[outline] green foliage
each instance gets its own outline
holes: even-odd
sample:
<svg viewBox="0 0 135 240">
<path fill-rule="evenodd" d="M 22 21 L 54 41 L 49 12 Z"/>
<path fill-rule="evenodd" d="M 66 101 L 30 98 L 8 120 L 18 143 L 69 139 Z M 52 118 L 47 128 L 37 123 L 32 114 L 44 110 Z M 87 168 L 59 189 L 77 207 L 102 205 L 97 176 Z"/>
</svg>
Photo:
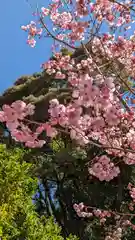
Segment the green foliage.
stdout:
<svg viewBox="0 0 135 240">
<path fill-rule="evenodd" d="M 62 55 L 67 55 L 71 56 L 73 53 L 74 52 L 70 52 L 67 48 L 63 48 L 61 49 Z"/>
<path fill-rule="evenodd" d="M 61 140 L 63 139 L 55 140 L 57 139 L 53 140 L 52 141 L 50 144 L 51 147 L 54 152 L 58 152 L 62 150 L 62 148 L 63 150 L 65 146 L 63 141 Z"/>
<path fill-rule="evenodd" d="M 5 145 L 0 145 L 0 237 L 4 240 L 25 240 L 63 240 L 63 237 L 61 235 L 61 230 L 52 218 L 48 220 L 44 217 L 39 218 L 35 210 L 35 207 L 32 201 L 32 197 L 35 192 L 37 188 L 37 179 L 32 177 L 33 169 L 32 165 L 23 161 L 23 159 L 25 152 L 19 149 L 7 150 Z M 77 238 L 71 237 L 66 240 L 74 240 Z"/>
</svg>

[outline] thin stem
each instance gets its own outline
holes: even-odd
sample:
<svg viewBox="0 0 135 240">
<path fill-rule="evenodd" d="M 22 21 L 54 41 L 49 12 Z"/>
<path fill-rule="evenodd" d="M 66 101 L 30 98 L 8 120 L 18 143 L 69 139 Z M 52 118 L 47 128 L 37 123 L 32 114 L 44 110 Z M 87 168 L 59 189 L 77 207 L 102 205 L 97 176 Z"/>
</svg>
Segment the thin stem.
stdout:
<svg viewBox="0 0 135 240">
<path fill-rule="evenodd" d="M 62 43 L 67 46 L 75 50 L 79 49 L 78 48 L 73 46 L 66 42 L 57 38 L 56 36 L 52 34 L 46 26 L 44 22 L 42 17 L 40 15 L 40 21 L 43 27 L 52 38 L 53 39 L 61 43 Z"/>
<path fill-rule="evenodd" d="M 135 153 L 135 151 L 131 149 L 127 149 L 116 147 L 109 146 L 105 145 L 102 145 L 98 143 L 93 142 L 95 141 L 89 140 L 89 143 L 96 146 L 100 148 L 107 149 L 120 150 L 118 151 L 128 152 Z M 26 119 L 25 118 L 25 122 L 32 123 L 36 124 L 40 126 L 41 125 L 45 123 L 40 123 L 32 120 Z M 70 134 L 69 131 L 67 131 L 63 129 L 57 128 L 59 131 L 69 135 Z M 74 129 L 73 125 L 71 129 Z M 85 138 L 87 137 L 85 136 L 81 135 Z M 77 132 L 81 134 L 79 131 Z"/>
<path fill-rule="evenodd" d="M 135 216 L 135 214 L 129 213 L 123 213 L 115 211 L 108 210 L 104 209 L 99 209 L 102 211 L 107 211 L 113 214 L 114 215 L 127 216 Z M 97 210 L 97 208 L 95 207 L 88 207 L 90 206 L 86 207 L 88 206 L 84 207 L 87 209 L 92 209 Z"/>
</svg>

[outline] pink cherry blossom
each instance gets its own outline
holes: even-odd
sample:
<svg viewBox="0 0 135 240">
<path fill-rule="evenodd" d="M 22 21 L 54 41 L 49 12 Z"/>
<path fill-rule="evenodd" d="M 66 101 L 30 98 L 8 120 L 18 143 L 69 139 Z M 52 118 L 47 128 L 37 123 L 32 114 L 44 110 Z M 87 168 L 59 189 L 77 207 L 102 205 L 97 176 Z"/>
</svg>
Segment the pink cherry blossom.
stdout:
<svg viewBox="0 0 135 240">
<path fill-rule="evenodd" d="M 96 163 L 93 164 L 92 168 L 90 168 L 88 169 L 90 174 L 98 178 L 99 178 L 100 181 L 109 181 L 113 179 L 115 177 L 117 177 L 120 172 L 120 171 L 119 167 L 116 167 L 110 160 L 110 158 L 109 158 L 105 155 L 102 156 L 96 159 Z"/>
<path fill-rule="evenodd" d="M 48 16 L 50 12 L 50 10 L 48 8 L 42 7 L 41 10 L 43 16 Z"/>
</svg>

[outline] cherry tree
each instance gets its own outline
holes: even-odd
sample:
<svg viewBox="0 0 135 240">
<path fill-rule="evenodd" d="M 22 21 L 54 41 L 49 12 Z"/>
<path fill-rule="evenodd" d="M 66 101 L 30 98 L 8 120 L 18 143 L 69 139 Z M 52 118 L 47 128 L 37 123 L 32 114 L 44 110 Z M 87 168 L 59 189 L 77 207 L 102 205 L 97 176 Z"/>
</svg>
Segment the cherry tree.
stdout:
<svg viewBox="0 0 135 240">
<path fill-rule="evenodd" d="M 51 37 L 53 41 L 52 49 L 53 55 L 53 59 L 42 64 L 42 69 L 54 79 L 63 81 L 69 90 L 70 100 L 64 104 L 55 99 L 50 99 L 49 116 L 48 122 L 33 122 L 29 117 L 34 114 L 34 106 L 19 100 L 10 105 L 3 105 L 0 115 L 0 121 L 5 123 L 13 138 L 17 141 L 24 143 L 26 147 L 34 148 L 41 147 L 45 144 L 45 139 L 40 138 L 44 131 L 47 137 L 53 138 L 57 138 L 63 134 L 70 137 L 71 141 L 81 148 L 86 148 L 89 146 L 95 146 L 101 150 L 99 154 L 92 159 L 89 159 L 88 170 L 90 176 L 104 182 L 111 182 L 114 178 L 118 178 L 121 174 L 122 169 L 127 165 L 135 165 L 135 114 L 134 109 L 128 106 L 126 102 L 122 100 L 121 93 L 122 86 L 125 86 L 131 93 L 135 95 L 134 91 L 128 83 L 130 80 L 134 81 L 135 77 L 135 35 L 134 31 L 135 21 L 135 2 L 132 0 L 119 1 L 111 0 L 53 0 L 47 7 L 43 7 L 35 11 L 34 15 L 35 21 L 31 21 L 28 25 L 22 26 L 22 30 L 28 32 L 28 36 L 27 43 L 34 48 L 39 38 Z M 126 213 L 121 210 L 117 211 L 110 209 L 98 209 L 93 206 L 86 206 L 85 203 L 74 204 L 74 208 L 79 217 L 92 218 L 94 217 L 99 219 L 100 224 L 104 226 L 106 234 L 105 240 L 113 239 L 117 240 L 121 239 L 126 229 L 129 227 L 135 230 L 135 226 L 132 221 L 135 216 L 134 212 L 135 202 L 135 187 L 129 182 L 127 189 L 132 201 L 128 204 Z M 61 51 L 64 47 L 73 52 L 72 55 L 63 55 Z M 29 124 L 36 124 L 36 128 L 34 132 L 30 129 Z M 109 228 L 108 223 L 109 219 L 114 219 Z"/>
</svg>

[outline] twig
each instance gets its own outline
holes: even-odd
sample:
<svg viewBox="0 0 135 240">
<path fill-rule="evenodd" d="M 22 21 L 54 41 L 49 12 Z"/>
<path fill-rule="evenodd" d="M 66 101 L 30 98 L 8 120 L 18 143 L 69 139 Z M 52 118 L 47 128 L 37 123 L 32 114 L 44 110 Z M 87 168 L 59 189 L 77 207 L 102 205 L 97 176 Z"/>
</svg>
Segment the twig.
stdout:
<svg viewBox="0 0 135 240">
<path fill-rule="evenodd" d="M 78 48 L 71 45 L 64 41 L 59 39 L 49 31 L 49 30 L 46 26 L 44 22 L 42 17 L 40 16 L 39 18 L 41 23 L 43 27 L 52 38 L 53 39 L 64 44 L 65 45 L 75 50 L 79 49 Z"/>
<path fill-rule="evenodd" d="M 89 139 L 89 143 L 100 148 L 107 149 L 118 150 L 119 151 L 128 152 L 135 153 L 135 151 L 131 149 L 115 147 L 104 145 L 98 144 L 100 143 L 95 143 L 94 141 L 90 140 Z M 27 119 L 23 119 L 26 121 L 24 122 L 32 123 L 36 124 L 40 126 L 40 125 L 45 124 L 41 122 L 41 123 L 31 120 Z M 57 128 L 59 131 L 69 135 L 70 134 L 69 131 L 66 131 L 62 129 L 58 128 Z M 74 129 L 73 125 L 71 129 Z M 82 137 L 87 138 L 85 136 Z"/>
<path fill-rule="evenodd" d="M 104 209 L 99 209 L 102 211 L 107 211 L 113 214 L 114 215 L 127 216 L 135 216 L 135 214 L 129 213 L 123 213 L 115 211 L 108 210 Z M 97 208 L 95 207 L 91 207 L 87 206 L 89 207 L 85 206 L 86 209 L 93 209 L 97 210 Z"/>
</svg>

